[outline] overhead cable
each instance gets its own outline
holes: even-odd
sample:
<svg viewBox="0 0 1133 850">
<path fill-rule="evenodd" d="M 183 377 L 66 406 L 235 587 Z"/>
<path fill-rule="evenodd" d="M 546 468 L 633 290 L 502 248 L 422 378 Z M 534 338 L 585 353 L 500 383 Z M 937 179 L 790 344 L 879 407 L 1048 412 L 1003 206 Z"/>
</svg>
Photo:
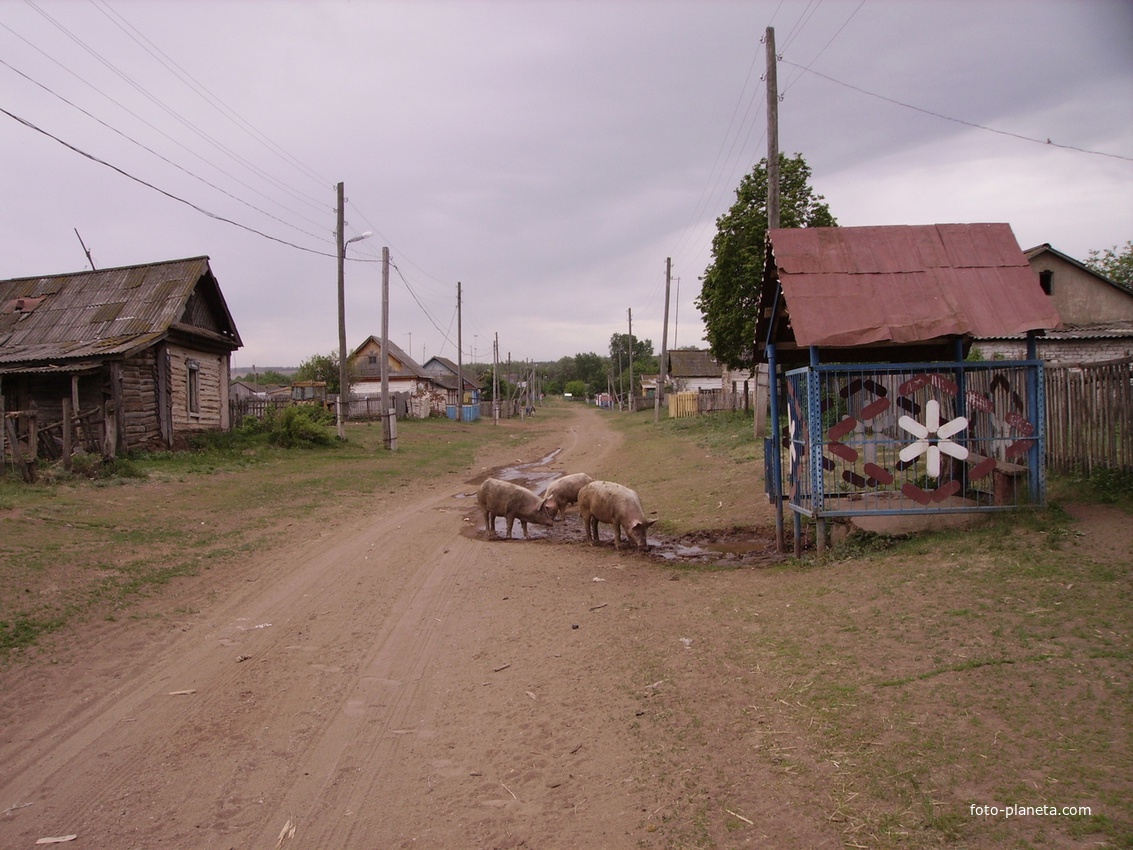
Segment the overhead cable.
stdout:
<svg viewBox="0 0 1133 850">
<path fill-rule="evenodd" d="M 1088 149 L 1057 143 L 1048 138 L 1044 139 L 1031 137 L 1009 131 L 1001 130 L 939 113 L 882 95 L 839 80 L 812 69 L 780 58 L 781 62 L 841 86 L 878 99 L 937 118 L 981 130 L 1025 141 L 1097 156 L 1101 156 L 1133 162 L 1133 157 L 1124 155 Z"/>
<path fill-rule="evenodd" d="M 229 224 L 275 242 L 313 254 L 330 257 L 337 257 L 337 253 L 330 253 L 305 247 L 271 235 L 257 229 L 209 211 L 189 201 L 150 183 L 69 143 L 0 106 L 0 112 L 21 124 L 52 139 L 72 151 L 164 196 L 183 204 L 210 218 Z"/>
</svg>

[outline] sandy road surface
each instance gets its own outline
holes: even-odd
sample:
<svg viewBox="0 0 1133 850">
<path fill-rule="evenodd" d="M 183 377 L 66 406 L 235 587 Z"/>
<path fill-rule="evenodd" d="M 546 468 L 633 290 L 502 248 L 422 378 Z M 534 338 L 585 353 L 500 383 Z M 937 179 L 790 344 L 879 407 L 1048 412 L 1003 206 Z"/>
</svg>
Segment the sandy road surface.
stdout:
<svg viewBox="0 0 1133 850">
<path fill-rule="evenodd" d="M 487 457 L 484 468 L 438 481 L 330 529 L 314 541 L 266 555 L 198 584 L 176 625 L 142 621 L 114 628 L 92 624 L 89 639 L 59 663 L 9 672 L 0 701 L 0 848 L 32 847 L 39 838 L 75 835 L 74 847 L 252 848 L 463 847 L 633 847 L 645 833 L 632 737 L 627 736 L 635 706 L 628 689 L 610 688 L 621 662 L 618 637 L 604 610 L 624 595 L 663 581 L 643 558 L 552 540 L 489 541 L 469 533 L 475 477 L 493 466 L 548 457 L 559 472 L 598 467 L 618 438 L 585 411 L 572 427 L 540 437 L 518 457 Z"/>
</svg>

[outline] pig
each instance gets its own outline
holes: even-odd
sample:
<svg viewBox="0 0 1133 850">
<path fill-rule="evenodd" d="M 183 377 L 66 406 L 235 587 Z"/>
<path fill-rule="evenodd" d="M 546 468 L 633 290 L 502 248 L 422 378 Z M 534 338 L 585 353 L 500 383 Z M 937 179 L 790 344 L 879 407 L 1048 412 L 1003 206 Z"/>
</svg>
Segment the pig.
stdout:
<svg viewBox="0 0 1133 850">
<path fill-rule="evenodd" d="M 621 549 L 621 530 L 625 529 L 628 540 L 637 548 L 647 549 L 646 532 L 657 520 L 646 520 L 637 492 L 622 485 L 607 481 L 592 481 L 581 488 L 578 495 L 578 503 L 585 530 L 587 541 L 594 545 L 599 543 L 598 523 L 603 522 L 613 524 L 615 539 L 615 548 Z"/>
<path fill-rule="evenodd" d="M 592 477 L 585 473 L 575 473 L 560 477 L 551 483 L 547 488 L 544 494 L 547 506 L 553 517 L 559 518 L 564 517 L 568 506 L 577 502 L 579 490 L 587 484 L 593 481 Z"/>
<path fill-rule="evenodd" d="M 495 521 L 498 516 L 506 519 L 506 539 L 511 539 L 514 520 L 519 518 L 523 530 L 524 538 L 528 538 L 528 522 L 546 526 L 553 526 L 553 515 L 540 497 L 528 489 L 513 483 L 488 477 L 479 487 L 477 493 L 477 500 L 484 514 L 485 523 L 489 536 L 496 536 Z"/>
</svg>

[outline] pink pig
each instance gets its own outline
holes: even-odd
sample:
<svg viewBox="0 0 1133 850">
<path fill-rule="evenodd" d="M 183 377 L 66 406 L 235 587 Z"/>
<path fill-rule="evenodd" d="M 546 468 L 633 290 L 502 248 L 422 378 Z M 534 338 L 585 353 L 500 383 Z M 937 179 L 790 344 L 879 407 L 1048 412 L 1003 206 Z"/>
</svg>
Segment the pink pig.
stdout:
<svg viewBox="0 0 1133 850">
<path fill-rule="evenodd" d="M 564 517 L 567 507 L 578 502 L 578 494 L 582 487 L 593 481 L 592 477 L 585 473 L 575 473 L 560 477 L 551 483 L 544 492 L 547 507 L 553 517 Z"/>
<path fill-rule="evenodd" d="M 489 536 L 496 536 L 495 521 L 498 516 L 506 519 L 506 539 L 511 539 L 514 520 L 519 518 L 524 534 L 524 539 L 528 538 L 527 523 L 532 522 L 540 525 L 553 526 L 553 514 L 545 505 L 545 500 L 526 488 L 516 484 L 498 479 L 488 478 L 478 488 L 477 499 L 484 515 L 485 523 Z"/>
<path fill-rule="evenodd" d="M 625 529 L 627 537 L 638 549 L 647 549 L 646 532 L 657 520 L 646 520 L 640 500 L 636 492 L 620 484 L 606 481 L 592 481 L 581 488 L 578 495 L 578 503 L 586 534 L 587 541 L 596 546 L 600 541 L 598 527 L 599 521 L 614 525 L 615 548 L 621 549 L 621 529 Z"/>
</svg>

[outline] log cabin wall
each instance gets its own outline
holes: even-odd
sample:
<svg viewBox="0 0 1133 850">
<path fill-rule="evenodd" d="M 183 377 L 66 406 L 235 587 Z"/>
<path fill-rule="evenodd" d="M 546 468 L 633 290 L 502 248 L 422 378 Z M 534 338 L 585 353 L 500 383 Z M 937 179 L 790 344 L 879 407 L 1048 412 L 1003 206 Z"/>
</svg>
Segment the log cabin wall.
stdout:
<svg viewBox="0 0 1133 850">
<path fill-rule="evenodd" d="M 170 410 L 174 442 L 179 443 L 190 434 L 213 430 L 222 430 L 227 426 L 228 382 L 228 356 L 170 344 L 166 348 L 168 367 Z M 192 410 L 190 404 L 190 386 L 193 372 L 196 374 L 197 390 L 195 397 L 196 410 Z"/>
<path fill-rule="evenodd" d="M 125 439 L 127 449 L 155 450 L 165 447 L 159 421 L 159 411 L 157 389 L 156 349 L 149 348 L 129 358 L 122 362 L 120 396 L 121 400 L 120 427 Z"/>
</svg>

